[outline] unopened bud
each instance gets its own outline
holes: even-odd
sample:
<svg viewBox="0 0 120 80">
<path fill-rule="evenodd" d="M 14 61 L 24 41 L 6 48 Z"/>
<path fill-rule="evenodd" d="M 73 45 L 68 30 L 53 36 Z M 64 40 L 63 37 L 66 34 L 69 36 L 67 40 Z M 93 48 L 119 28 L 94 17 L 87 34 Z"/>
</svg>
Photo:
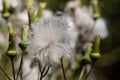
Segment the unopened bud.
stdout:
<svg viewBox="0 0 120 80">
<path fill-rule="evenodd" d="M 92 44 L 91 43 L 87 43 L 86 50 L 85 54 L 82 59 L 82 63 L 85 65 L 91 62 L 90 54 L 92 50 Z"/>
<path fill-rule="evenodd" d="M 11 23 L 8 23 L 9 37 L 9 44 L 8 49 L 6 53 L 6 55 L 10 57 L 11 58 L 13 58 L 17 55 L 17 51 L 15 45 L 16 36 L 16 32 L 15 32 Z"/>
<path fill-rule="evenodd" d="M 96 36 L 93 48 L 93 51 L 90 56 L 93 62 L 96 62 L 100 57 L 101 56 L 100 53 L 99 48 L 100 50 L 100 37 L 98 36 Z"/>
<path fill-rule="evenodd" d="M 45 2 L 41 2 L 39 5 L 39 6 L 36 17 L 38 20 L 42 15 L 43 11 L 46 6 L 46 3 Z"/>
<path fill-rule="evenodd" d="M 8 10 L 7 1 L 5 0 L 3 0 L 3 9 L 2 14 L 3 18 L 8 19 L 8 18 L 10 15 L 10 14 Z"/>
<path fill-rule="evenodd" d="M 96 19 L 100 17 L 100 14 L 98 5 L 98 1 L 96 0 L 92 0 L 93 8 L 93 18 Z"/>
<path fill-rule="evenodd" d="M 22 50 L 25 51 L 26 49 L 26 45 L 28 34 L 29 26 L 25 25 L 24 24 L 22 31 L 21 41 L 19 45 Z"/>
<path fill-rule="evenodd" d="M 35 12 L 33 7 L 32 7 L 28 9 L 28 11 L 29 23 L 30 25 L 35 22 Z"/>
</svg>

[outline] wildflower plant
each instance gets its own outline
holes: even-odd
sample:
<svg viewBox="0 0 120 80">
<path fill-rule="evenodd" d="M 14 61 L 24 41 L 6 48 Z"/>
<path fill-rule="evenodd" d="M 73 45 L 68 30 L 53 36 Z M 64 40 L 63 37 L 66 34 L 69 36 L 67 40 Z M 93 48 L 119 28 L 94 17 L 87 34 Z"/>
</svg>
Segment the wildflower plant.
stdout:
<svg viewBox="0 0 120 80">
<path fill-rule="evenodd" d="M 16 36 L 16 32 L 13 28 L 13 25 L 10 23 L 8 23 L 9 35 L 9 44 L 8 49 L 6 53 L 6 55 L 10 58 L 12 65 L 13 75 L 13 79 L 15 80 L 15 74 L 14 63 L 14 59 L 17 54 L 16 45 L 15 47 Z"/>
<path fill-rule="evenodd" d="M 93 48 L 92 47 L 92 43 L 87 43 L 87 45 L 84 51 L 84 54 L 78 60 L 74 61 L 75 58 L 76 60 L 76 55 L 80 53 L 74 53 L 76 52 L 74 48 L 71 45 L 71 36 L 69 31 L 70 27 L 69 25 L 70 25 L 64 16 L 56 16 L 42 17 L 42 14 L 45 8 L 46 4 L 47 3 L 40 3 L 38 10 L 36 12 L 38 13 L 35 13 L 35 9 L 32 7 L 31 6 L 28 10 L 28 15 L 29 21 L 28 25 L 24 25 L 22 28 L 22 32 L 20 38 L 19 47 L 21 50 L 21 52 L 20 57 L 18 54 L 18 52 L 16 48 L 16 37 L 18 36 L 16 31 L 12 23 L 9 23 L 9 20 L 10 16 L 9 11 L 7 7 L 7 3 L 6 0 L 3 0 L 3 10 L 2 15 L 4 19 L 6 19 L 7 24 L 8 22 L 9 39 L 8 50 L 7 48 L 6 54 L 10 59 L 12 67 L 13 73 L 13 78 L 9 77 L 9 76 L 0 65 L 0 69 L 6 76 L 9 80 L 24 80 L 26 75 L 29 75 L 27 74 L 23 75 L 24 71 L 23 67 L 24 65 L 24 58 L 28 57 L 31 62 L 30 61 L 30 65 L 26 65 L 31 69 L 33 69 L 34 66 L 38 66 L 34 68 L 38 70 L 38 74 L 37 79 L 42 80 L 49 72 L 51 68 L 60 66 L 61 65 L 64 80 L 67 80 L 66 72 L 65 70 L 63 61 L 66 60 L 71 63 L 73 63 L 74 69 L 79 69 L 80 77 L 79 75 L 79 80 L 87 80 L 89 75 L 94 67 L 94 66 L 99 58 L 100 58 L 100 38 L 99 36 L 95 37 L 97 35 L 94 35 L 95 39 L 94 41 Z M 93 27 L 93 26 L 95 22 L 94 18 L 96 19 L 100 16 L 96 14 L 96 15 L 92 18 L 86 14 L 85 16 L 83 15 L 81 15 L 77 16 L 76 13 L 74 17 L 77 18 L 74 26 L 80 25 L 83 27 Z M 15 63 L 14 63 L 17 57 L 16 56 L 19 56 L 20 59 L 18 68 L 17 69 L 16 71 L 15 67 Z M 89 19 L 90 20 L 84 23 L 82 22 L 79 22 L 79 20 L 83 20 L 84 22 L 83 18 Z M 91 69 L 87 72 L 86 71 L 86 67 L 87 65 L 91 65 Z M 73 76 L 75 75 L 75 70 L 70 74 Z M 99 11 L 94 8 L 95 11 L 94 12 L 99 14 Z M 82 10 L 76 9 L 78 13 L 81 12 L 82 14 Z M 96 7 L 97 6 L 98 8 L 98 4 L 96 3 L 92 6 Z M 69 62 L 68 64 L 65 64 L 66 67 L 70 66 Z M 26 6 L 30 6 L 32 3 L 28 4 L 26 4 Z M 32 2 L 32 0 L 28 0 L 31 2 Z M 91 28 L 89 29 L 91 33 Z M 88 36 L 86 36 L 87 38 L 85 39 L 88 39 Z M 79 40 L 76 41 L 80 42 Z M 78 8 L 78 3 L 77 6 Z M 91 21 L 90 23 L 88 22 Z M 74 64 L 75 62 L 75 66 Z"/>
<path fill-rule="evenodd" d="M 72 59 L 74 56 L 74 52 L 70 46 L 70 38 L 68 33 L 67 32 L 68 25 L 67 24 L 64 20 L 61 19 L 63 18 L 56 17 L 53 17 L 49 18 L 42 18 L 38 21 L 36 23 L 32 24 L 32 33 L 31 31 L 28 39 L 28 45 L 27 49 L 28 51 L 28 55 L 32 56 L 30 57 L 34 57 L 38 58 L 42 65 L 54 65 L 59 63 L 60 59 L 64 58 L 67 59 Z"/>
<path fill-rule="evenodd" d="M 3 0 L 3 8 L 2 15 L 4 19 L 5 17 L 6 21 L 10 15 L 9 11 L 8 10 L 7 0 Z"/>
<path fill-rule="evenodd" d="M 69 27 L 65 20 L 63 19 L 65 18 L 57 17 L 53 17 L 49 18 L 42 18 L 36 22 L 31 26 L 32 30 L 29 34 L 27 50 L 28 52 L 28 56 L 34 58 L 32 59 L 37 58 L 40 63 L 42 67 L 49 66 L 54 66 L 58 64 L 62 61 L 62 59 L 72 60 L 74 57 L 74 50 L 71 48 L 70 43 L 70 37 L 68 33 L 68 29 L 67 28 Z"/>
</svg>

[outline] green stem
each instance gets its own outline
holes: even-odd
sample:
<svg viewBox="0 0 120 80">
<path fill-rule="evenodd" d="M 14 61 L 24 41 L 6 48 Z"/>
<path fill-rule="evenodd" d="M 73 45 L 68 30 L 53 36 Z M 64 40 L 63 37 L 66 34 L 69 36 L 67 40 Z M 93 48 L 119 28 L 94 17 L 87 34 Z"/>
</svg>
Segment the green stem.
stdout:
<svg viewBox="0 0 120 80">
<path fill-rule="evenodd" d="M 22 67 L 23 61 L 23 55 L 22 53 L 21 58 L 20 65 L 18 71 L 16 79 L 17 80 Z"/>
<path fill-rule="evenodd" d="M 11 79 L 1 66 L 0 65 L 0 69 L 9 80 L 11 80 Z"/>
<path fill-rule="evenodd" d="M 64 68 L 63 63 L 63 59 L 61 59 L 61 66 L 63 74 L 64 80 L 66 80 L 66 77 Z"/>
<path fill-rule="evenodd" d="M 15 71 L 13 58 L 11 58 L 12 67 L 13 75 L 13 80 L 15 80 Z"/>
<path fill-rule="evenodd" d="M 92 66 L 90 70 L 87 74 L 85 78 L 85 80 L 87 80 L 90 74 L 94 68 L 96 64 L 96 61 Z"/>
<path fill-rule="evenodd" d="M 85 70 L 85 66 L 84 66 L 81 71 L 79 78 L 79 80 L 84 80 L 84 76 Z"/>
</svg>

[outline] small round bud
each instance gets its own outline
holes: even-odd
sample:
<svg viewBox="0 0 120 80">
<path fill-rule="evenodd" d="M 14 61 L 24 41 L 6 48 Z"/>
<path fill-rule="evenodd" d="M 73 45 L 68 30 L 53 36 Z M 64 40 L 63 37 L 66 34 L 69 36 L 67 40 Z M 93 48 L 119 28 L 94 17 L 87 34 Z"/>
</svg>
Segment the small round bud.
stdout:
<svg viewBox="0 0 120 80">
<path fill-rule="evenodd" d="M 90 57 L 93 62 L 93 63 L 97 61 L 101 56 L 100 53 L 92 53 L 90 56 Z"/>
<path fill-rule="evenodd" d="M 17 51 L 15 50 L 10 50 L 8 51 L 7 51 L 6 55 L 10 57 L 10 58 L 14 58 L 17 54 Z"/>
</svg>

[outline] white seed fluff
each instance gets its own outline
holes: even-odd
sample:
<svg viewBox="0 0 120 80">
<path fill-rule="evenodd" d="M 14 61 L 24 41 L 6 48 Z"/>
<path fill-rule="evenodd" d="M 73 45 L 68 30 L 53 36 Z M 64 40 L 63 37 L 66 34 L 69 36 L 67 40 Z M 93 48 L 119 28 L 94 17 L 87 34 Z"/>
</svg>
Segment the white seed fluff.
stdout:
<svg viewBox="0 0 120 80">
<path fill-rule="evenodd" d="M 103 39 L 107 37 L 108 36 L 108 32 L 106 22 L 103 18 L 98 18 L 95 23 L 95 24 L 92 35 L 91 36 L 91 40 L 94 40 L 95 36 L 99 35 L 101 39 Z"/>
<path fill-rule="evenodd" d="M 30 35 L 28 41 L 28 49 L 27 47 L 28 52 L 28 56 L 35 57 L 40 61 L 42 65 L 54 65 L 59 63 L 61 58 L 63 58 L 69 60 L 73 59 L 74 55 L 74 50 L 71 48 L 70 43 L 70 38 L 68 32 L 68 25 L 66 21 L 65 21 L 63 17 L 53 17 L 49 18 L 42 18 L 38 21 L 36 23 L 32 24 L 32 32 L 31 30 Z"/>
</svg>

